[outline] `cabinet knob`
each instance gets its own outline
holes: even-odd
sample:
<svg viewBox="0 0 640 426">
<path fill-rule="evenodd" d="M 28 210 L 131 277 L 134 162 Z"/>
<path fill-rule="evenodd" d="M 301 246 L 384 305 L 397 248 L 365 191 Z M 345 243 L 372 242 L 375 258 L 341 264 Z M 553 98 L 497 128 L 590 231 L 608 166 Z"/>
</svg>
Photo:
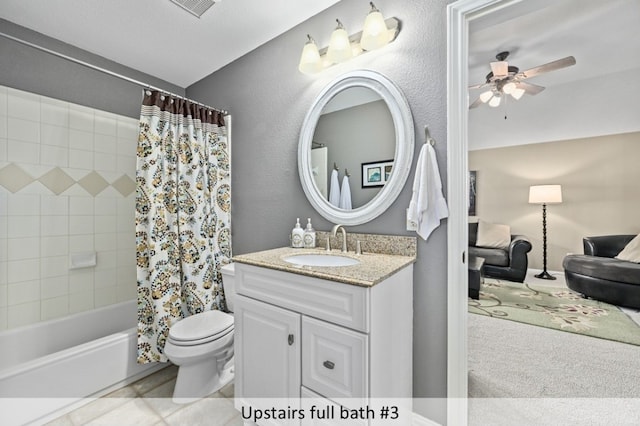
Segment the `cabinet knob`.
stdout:
<svg viewBox="0 0 640 426">
<path fill-rule="evenodd" d="M 336 365 L 332 362 L 327 360 L 323 362 L 323 366 L 328 369 L 333 369 L 335 366 Z"/>
<path fill-rule="evenodd" d="M 288 337 L 288 343 L 289 345 L 293 345 L 294 341 L 294 336 L 293 334 L 289 334 Z"/>
</svg>

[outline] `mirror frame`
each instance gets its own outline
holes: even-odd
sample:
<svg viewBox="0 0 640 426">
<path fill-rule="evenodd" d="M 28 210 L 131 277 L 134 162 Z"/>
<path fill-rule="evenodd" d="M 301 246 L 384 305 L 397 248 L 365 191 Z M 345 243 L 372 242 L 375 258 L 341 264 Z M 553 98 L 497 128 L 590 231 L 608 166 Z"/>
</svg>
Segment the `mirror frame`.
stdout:
<svg viewBox="0 0 640 426">
<path fill-rule="evenodd" d="M 401 192 L 410 172 L 414 150 L 414 126 L 410 107 L 403 93 L 390 79 L 379 73 L 368 70 L 358 70 L 341 75 L 326 86 L 316 98 L 306 115 L 302 127 L 298 147 L 298 167 L 301 184 L 308 199 L 317 212 L 332 223 L 347 225 L 359 225 L 370 221 L 383 213 L 396 199 Z M 312 174 L 310 153 L 315 129 L 324 108 L 337 93 L 352 87 L 365 87 L 377 93 L 385 102 L 390 112 L 395 127 L 395 146 L 394 163 L 391 178 L 370 201 L 363 206 L 350 210 L 339 209 L 323 198 L 318 189 Z"/>
</svg>

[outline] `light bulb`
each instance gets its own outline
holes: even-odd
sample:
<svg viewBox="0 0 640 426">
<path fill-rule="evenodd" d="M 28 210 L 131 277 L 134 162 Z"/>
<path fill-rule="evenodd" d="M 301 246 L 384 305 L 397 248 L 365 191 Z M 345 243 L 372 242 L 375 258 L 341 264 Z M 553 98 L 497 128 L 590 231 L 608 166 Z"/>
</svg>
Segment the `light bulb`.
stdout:
<svg viewBox="0 0 640 426">
<path fill-rule="evenodd" d="M 484 91 L 481 95 L 480 93 L 479 99 L 481 100 L 481 102 L 485 103 L 490 100 L 493 96 L 493 92 L 490 90 L 485 92 Z"/>
<path fill-rule="evenodd" d="M 299 64 L 299 71 L 305 74 L 313 74 L 318 72 L 322 70 L 322 63 L 317 46 L 311 36 L 307 34 L 308 40 L 303 49 Z"/>
<path fill-rule="evenodd" d="M 344 62 L 352 57 L 352 52 L 348 34 L 341 22 L 337 19 L 338 26 L 333 32 L 331 36 L 327 54 L 329 60 L 334 63 Z"/>
<path fill-rule="evenodd" d="M 365 20 L 360 42 L 363 49 L 369 51 L 382 47 L 389 43 L 389 32 L 384 21 L 384 18 L 380 11 L 376 8 L 372 1 L 371 3 L 370 1 L 371 9 Z"/>
<path fill-rule="evenodd" d="M 505 84 L 502 89 L 503 89 L 503 92 L 507 94 L 510 94 L 517 88 L 515 83 L 514 82 L 510 82 L 506 84 Z"/>
<path fill-rule="evenodd" d="M 489 102 L 489 104 L 491 107 L 495 107 L 499 106 L 501 101 L 501 97 L 496 95 L 497 96 L 493 96 Z"/>
<path fill-rule="evenodd" d="M 525 91 L 526 90 L 519 88 L 517 88 L 512 91 L 511 95 L 514 99 L 518 100 L 524 95 Z"/>
</svg>

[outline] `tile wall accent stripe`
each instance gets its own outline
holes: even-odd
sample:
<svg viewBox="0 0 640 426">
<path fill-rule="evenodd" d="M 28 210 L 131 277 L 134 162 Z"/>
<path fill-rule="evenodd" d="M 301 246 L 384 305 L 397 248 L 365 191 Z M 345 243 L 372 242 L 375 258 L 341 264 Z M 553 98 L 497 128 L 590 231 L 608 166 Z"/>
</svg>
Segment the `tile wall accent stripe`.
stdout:
<svg viewBox="0 0 640 426">
<path fill-rule="evenodd" d="M 51 170 L 40 177 L 38 180 L 40 182 L 51 191 L 55 194 L 59 195 L 72 186 L 75 182 L 71 177 L 58 167 L 56 167 Z"/>
<path fill-rule="evenodd" d="M 93 171 L 78 181 L 79 185 L 93 196 L 95 197 L 97 195 L 110 185 L 100 174 L 95 171 Z"/>
<path fill-rule="evenodd" d="M 135 181 L 126 174 L 120 176 L 111 183 L 97 171 L 89 171 L 86 175 L 81 178 L 76 180 L 65 171 L 64 168 L 54 167 L 42 175 L 38 178 L 34 178 L 15 163 L 10 163 L 0 168 L 0 185 L 12 193 L 18 193 L 24 188 L 37 181 L 39 182 L 55 195 L 60 195 L 76 184 L 94 197 L 110 186 L 125 198 L 134 192 L 136 188 Z"/>
<path fill-rule="evenodd" d="M 8 190 L 14 194 L 36 180 L 15 164 L 10 164 L 0 169 L 0 185 L 4 186 Z"/>
</svg>

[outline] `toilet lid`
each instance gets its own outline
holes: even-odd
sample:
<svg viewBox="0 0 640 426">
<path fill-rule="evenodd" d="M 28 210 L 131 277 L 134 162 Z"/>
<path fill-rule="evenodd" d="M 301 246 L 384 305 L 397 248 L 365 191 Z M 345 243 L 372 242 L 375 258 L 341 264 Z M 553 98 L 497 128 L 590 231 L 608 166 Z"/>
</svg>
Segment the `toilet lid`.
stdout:
<svg viewBox="0 0 640 426">
<path fill-rule="evenodd" d="M 213 340 L 219 335 L 223 335 L 228 333 L 230 329 L 233 329 L 233 315 L 216 310 L 211 310 L 188 317 L 178 322 L 171 327 L 169 333 L 169 338 L 174 341 L 179 342 L 193 342 L 206 340 L 207 341 Z"/>
</svg>

